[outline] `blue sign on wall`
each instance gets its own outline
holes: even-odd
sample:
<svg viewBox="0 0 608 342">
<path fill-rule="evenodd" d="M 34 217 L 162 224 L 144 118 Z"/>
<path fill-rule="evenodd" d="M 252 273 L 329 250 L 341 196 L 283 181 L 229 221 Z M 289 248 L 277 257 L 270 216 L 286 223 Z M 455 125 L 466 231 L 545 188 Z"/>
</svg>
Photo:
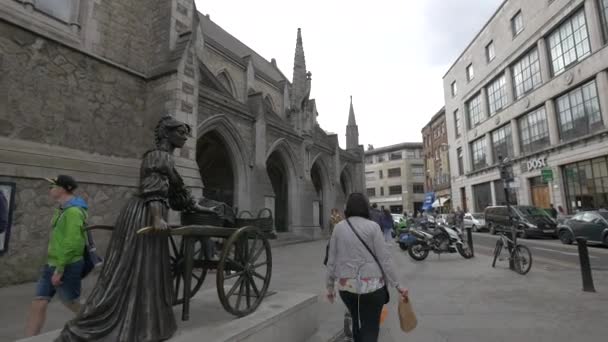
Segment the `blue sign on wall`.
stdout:
<svg viewBox="0 0 608 342">
<path fill-rule="evenodd" d="M 425 198 L 422 209 L 423 211 L 432 210 L 433 208 L 432 206 L 435 200 L 435 194 L 434 192 L 430 192 L 425 194 Z"/>
</svg>

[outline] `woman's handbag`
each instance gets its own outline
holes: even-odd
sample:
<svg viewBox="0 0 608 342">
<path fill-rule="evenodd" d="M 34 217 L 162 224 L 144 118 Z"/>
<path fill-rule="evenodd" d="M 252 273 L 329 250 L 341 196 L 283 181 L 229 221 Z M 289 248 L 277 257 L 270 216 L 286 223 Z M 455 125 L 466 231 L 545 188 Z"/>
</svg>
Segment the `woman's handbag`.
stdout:
<svg viewBox="0 0 608 342">
<path fill-rule="evenodd" d="M 354 233 L 360 241 L 372 256 L 379 267 L 383 277 L 385 285 L 383 289 L 384 289 L 385 295 L 386 296 L 385 303 L 386 305 L 390 300 L 390 294 L 388 290 L 388 282 L 383 268 L 377 257 L 361 237 L 356 231 L 352 225 L 349 219 L 346 219 L 347 222 L 349 226 Z"/>
<path fill-rule="evenodd" d="M 401 330 L 405 332 L 409 332 L 413 330 L 417 325 L 417 318 L 413 310 L 409 297 L 404 300 L 401 298 L 398 305 L 398 311 L 400 323 Z"/>
</svg>

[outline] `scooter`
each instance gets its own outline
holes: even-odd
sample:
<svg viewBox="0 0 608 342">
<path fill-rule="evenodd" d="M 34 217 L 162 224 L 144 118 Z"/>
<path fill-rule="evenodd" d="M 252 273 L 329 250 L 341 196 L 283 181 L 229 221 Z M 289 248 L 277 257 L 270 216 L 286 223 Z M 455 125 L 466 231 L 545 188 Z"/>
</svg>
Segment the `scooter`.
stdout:
<svg viewBox="0 0 608 342">
<path fill-rule="evenodd" d="M 428 257 L 430 250 L 438 254 L 449 253 L 454 253 L 458 252 L 463 258 L 468 259 L 474 257 L 468 246 L 463 242 L 462 233 L 457 227 L 450 227 L 446 225 L 438 224 L 432 233 L 431 232 L 418 229 L 413 229 L 409 231 L 416 239 L 413 245 L 408 248 L 408 253 L 412 259 L 419 261 L 425 260 Z"/>
</svg>

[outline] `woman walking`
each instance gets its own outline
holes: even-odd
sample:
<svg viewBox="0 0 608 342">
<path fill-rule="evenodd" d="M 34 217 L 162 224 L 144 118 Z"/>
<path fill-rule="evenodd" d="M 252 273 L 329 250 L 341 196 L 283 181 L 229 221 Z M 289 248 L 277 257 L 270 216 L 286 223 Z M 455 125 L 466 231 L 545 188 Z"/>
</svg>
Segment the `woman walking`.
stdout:
<svg viewBox="0 0 608 342">
<path fill-rule="evenodd" d="M 349 196 L 345 212 L 346 220 L 337 224 L 332 235 L 328 254 L 327 273 L 327 297 L 330 302 L 334 302 L 336 296 L 335 289 L 339 290 L 339 295 L 351 314 L 353 325 L 353 336 L 355 342 L 376 342 L 378 338 L 381 312 L 384 305 L 388 300 L 388 288 L 395 288 L 402 297 L 407 297 L 408 290 L 399 286 L 389 253 L 379 226 L 369 219 L 369 202 L 363 194 L 354 193 Z"/>
<path fill-rule="evenodd" d="M 388 209 L 384 209 L 383 213 L 382 222 L 382 229 L 384 236 L 385 242 L 389 243 L 391 241 L 392 237 L 391 232 L 393 231 L 394 227 L 394 223 L 393 218 L 389 210 Z"/>
</svg>

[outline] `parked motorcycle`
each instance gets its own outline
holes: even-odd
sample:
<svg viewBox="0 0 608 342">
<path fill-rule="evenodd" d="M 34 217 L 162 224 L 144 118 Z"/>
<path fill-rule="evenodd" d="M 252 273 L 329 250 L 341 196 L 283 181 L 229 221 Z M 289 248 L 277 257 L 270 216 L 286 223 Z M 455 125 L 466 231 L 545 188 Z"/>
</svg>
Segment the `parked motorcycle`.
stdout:
<svg viewBox="0 0 608 342">
<path fill-rule="evenodd" d="M 411 229 L 410 232 L 417 240 L 408 249 L 408 253 L 414 260 L 421 261 L 427 258 L 430 251 L 440 254 L 447 253 L 454 253 L 458 252 L 463 258 L 468 259 L 473 257 L 468 245 L 464 241 L 462 232 L 459 228 L 438 224 L 434 229 L 425 231 L 420 229 Z"/>
</svg>

